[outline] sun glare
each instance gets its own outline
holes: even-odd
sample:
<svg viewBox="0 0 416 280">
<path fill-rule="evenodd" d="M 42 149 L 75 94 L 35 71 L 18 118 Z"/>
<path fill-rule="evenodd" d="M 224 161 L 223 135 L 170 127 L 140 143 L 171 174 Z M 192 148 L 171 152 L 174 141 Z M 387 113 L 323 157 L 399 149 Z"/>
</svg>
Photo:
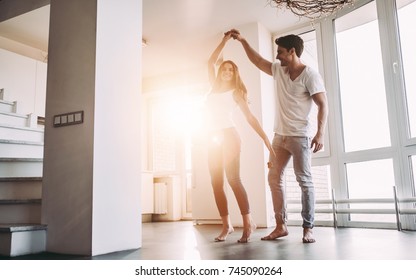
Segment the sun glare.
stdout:
<svg viewBox="0 0 416 280">
<path fill-rule="evenodd" d="M 201 127 L 202 121 L 202 98 L 199 96 L 179 96 L 165 101 L 163 105 L 160 109 L 160 113 L 159 117 L 164 120 L 165 128 L 178 136 L 196 132 Z"/>
</svg>

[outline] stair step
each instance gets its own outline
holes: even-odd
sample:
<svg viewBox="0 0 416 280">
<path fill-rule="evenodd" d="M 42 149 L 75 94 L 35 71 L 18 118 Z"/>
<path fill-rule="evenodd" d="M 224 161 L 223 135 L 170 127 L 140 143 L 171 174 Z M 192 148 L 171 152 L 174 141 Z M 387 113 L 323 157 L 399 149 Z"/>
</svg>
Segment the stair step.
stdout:
<svg viewBox="0 0 416 280">
<path fill-rule="evenodd" d="M 8 200 L 17 199 L 40 199 L 42 196 L 42 177 L 13 177 L 9 178 L 0 178 L 0 198 Z"/>
<path fill-rule="evenodd" d="M 3 100 L 0 99 L 0 111 L 10 113 L 15 113 L 16 111 L 16 102 L 11 102 Z"/>
<path fill-rule="evenodd" d="M 47 226 L 42 224 L 34 224 L 26 223 L 28 224 L 23 223 L 19 224 L 6 224 L 2 223 L 1 225 L 0 223 L 0 232 L 4 232 L 8 233 L 15 232 L 29 231 L 38 230 L 46 230 L 47 228 Z"/>
<path fill-rule="evenodd" d="M 15 177 L 42 177 L 43 169 L 43 158 L 0 158 L 0 178 Z"/>
<path fill-rule="evenodd" d="M 21 182 L 34 181 L 42 181 L 42 177 L 0 177 L 0 183 L 3 182 L 18 182 L 23 181 Z"/>
<path fill-rule="evenodd" d="M 9 205 L 26 204 L 41 204 L 41 199 L 0 199 L 0 205 Z"/>
<path fill-rule="evenodd" d="M 0 226 L 0 255 L 4 256 L 13 257 L 44 252 L 46 248 L 46 236 L 47 226 L 39 223 L 2 223 Z"/>
<path fill-rule="evenodd" d="M 0 162 L 41 162 L 44 160 L 41 158 L 19 158 L 11 157 L 5 158 L 7 157 L 2 157 L 1 159 L 0 157 Z"/>
<path fill-rule="evenodd" d="M 9 144 L 13 144 L 28 145 L 43 146 L 44 144 L 43 142 L 37 141 L 32 141 L 18 140 L 0 139 L 0 143 Z"/>
<path fill-rule="evenodd" d="M 37 127 L 40 128 L 44 129 L 45 123 L 45 117 L 39 116 L 37 118 Z"/>
<path fill-rule="evenodd" d="M 42 158 L 43 156 L 43 142 L 28 141 L 16 140 L 0 139 L 0 157 L 10 158 L 14 157 L 21 158 L 29 158 L 27 157 Z"/>
<path fill-rule="evenodd" d="M 0 204 L 0 223 L 35 223 L 37 224 L 41 222 L 41 204 L 40 200 L 21 200 L 19 203 L 19 200 L 3 200 Z"/>
<path fill-rule="evenodd" d="M 18 126 L 27 127 L 29 126 L 29 122 L 28 124 L 29 119 L 28 115 L 25 115 L 16 113 L 8 112 L 4 112 L 0 111 L 0 124 L 5 124 Z"/>
<path fill-rule="evenodd" d="M 12 257 L 22 255 L 44 252 L 46 247 L 46 225 L 41 224 L 42 183 L 44 136 L 44 118 L 40 118 L 32 114 L 25 115 L 17 113 L 17 102 L 5 101 L 4 89 L 0 89 L 0 133 L 1 137 L 0 142 L 0 255 Z"/>
<path fill-rule="evenodd" d="M 0 134 L 2 138 L 2 139 L 15 140 L 26 141 L 39 142 L 43 142 L 44 140 L 44 129 L 40 128 L 21 127 L 19 126 L 5 124 L 1 124 L 0 127 Z"/>
</svg>

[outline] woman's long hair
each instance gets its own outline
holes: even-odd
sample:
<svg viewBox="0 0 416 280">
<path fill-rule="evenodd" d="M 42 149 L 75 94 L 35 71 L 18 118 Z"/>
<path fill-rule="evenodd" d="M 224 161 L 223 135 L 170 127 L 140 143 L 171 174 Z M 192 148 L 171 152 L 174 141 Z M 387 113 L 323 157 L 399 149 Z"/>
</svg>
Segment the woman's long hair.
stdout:
<svg viewBox="0 0 416 280">
<path fill-rule="evenodd" d="M 220 73 L 221 73 L 223 68 L 226 63 L 231 64 L 234 70 L 233 81 L 235 90 L 234 91 L 234 97 L 240 96 L 244 101 L 247 101 L 247 90 L 240 76 L 239 71 L 237 66 L 234 62 L 230 60 L 225 60 L 227 61 L 222 62 L 218 70 L 217 75 L 212 88 L 211 92 L 218 92 L 220 88 L 222 82 Z"/>
</svg>

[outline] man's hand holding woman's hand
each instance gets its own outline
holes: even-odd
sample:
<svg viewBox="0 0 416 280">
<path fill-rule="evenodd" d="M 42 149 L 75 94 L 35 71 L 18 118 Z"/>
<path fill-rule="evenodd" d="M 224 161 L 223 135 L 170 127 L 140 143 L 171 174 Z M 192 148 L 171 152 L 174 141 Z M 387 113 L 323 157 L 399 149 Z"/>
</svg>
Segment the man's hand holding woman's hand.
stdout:
<svg viewBox="0 0 416 280">
<path fill-rule="evenodd" d="M 232 29 L 224 33 L 225 36 L 230 36 L 234 39 L 240 40 L 241 36 L 240 38 L 240 33 L 239 31 L 235 29 Z"/>
</svg>

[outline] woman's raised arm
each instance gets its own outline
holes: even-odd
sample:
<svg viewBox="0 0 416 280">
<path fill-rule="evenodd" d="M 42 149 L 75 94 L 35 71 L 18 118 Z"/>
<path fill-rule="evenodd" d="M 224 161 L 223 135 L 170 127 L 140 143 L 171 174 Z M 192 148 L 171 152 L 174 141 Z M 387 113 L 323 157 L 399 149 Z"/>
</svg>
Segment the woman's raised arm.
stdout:
<svg viewBox="0 0 416 280">
<path fill-rule="evenodd" d="M 213 52 L 210 57 L 208 61 L 208 69 L 209 81 L 212 86 L 215 80 L 215 65 L 226 43 L 231 37 L 231 32 L 226 32 L 220 43 Z"/>
</svg>

